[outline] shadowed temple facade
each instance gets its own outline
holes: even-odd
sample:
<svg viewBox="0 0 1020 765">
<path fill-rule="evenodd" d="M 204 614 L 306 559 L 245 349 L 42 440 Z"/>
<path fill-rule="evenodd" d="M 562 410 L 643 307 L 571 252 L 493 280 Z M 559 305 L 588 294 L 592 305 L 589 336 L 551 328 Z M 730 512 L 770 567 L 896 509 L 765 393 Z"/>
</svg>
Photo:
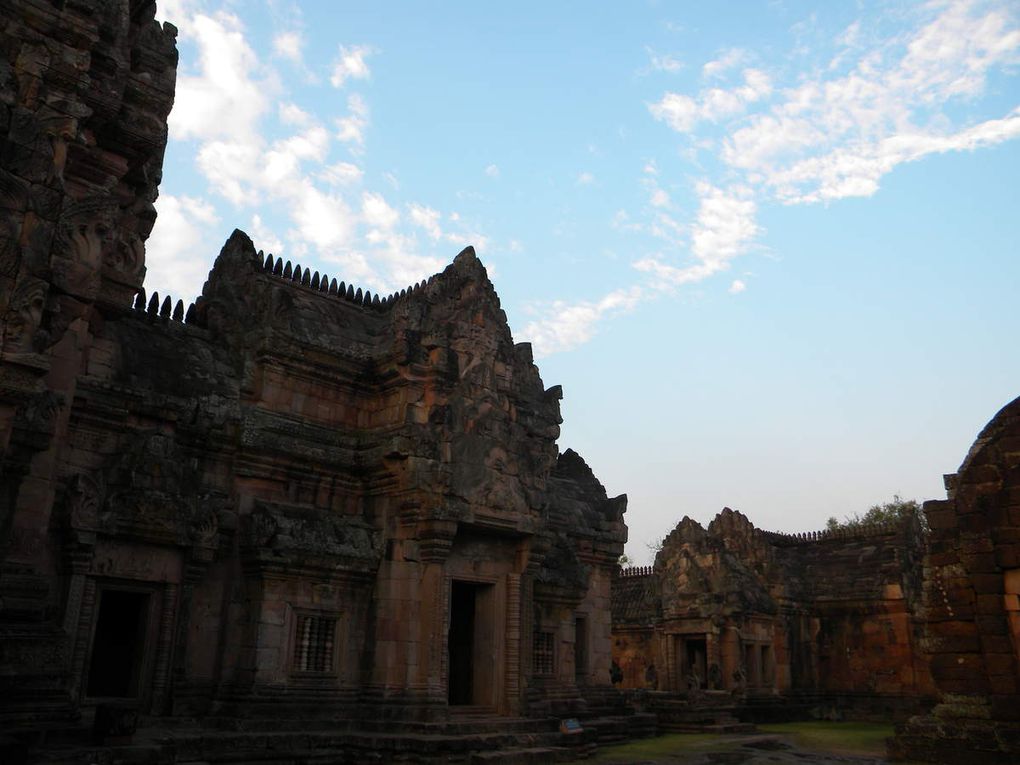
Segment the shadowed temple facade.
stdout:
<svg viewBox="0 0 1020 765">
<path fill-rule="evenodd" d="M 152 230 L 178 62 L 173 26 L 157 24 L 152 0 L 0 0 L 0 760 L 147 762 L 539 762 L 590 755 L 596 745 L 646 733 L 722 703 L 748 720 L 797 716 L 822 708 L 844 715 L 913 717 L 901 727 L 893 749 L 900 755 L 956 762 L 1012 762 L 1020 748 L 1018 669 L 1020 665 L 1020 414 L 1014 401 L 985 429 L 942 500 L 924 505 L 930 532 L 915 517 L 897 525 L 834 535 L 788 536 L 761 532 L 741 514 L 725 510 L 706 529 L 685 518 L 667 538 L 653 568 L 620 572 L 626 496 L 610 497 L 579 454 L 558 448 L 561 389 L 544 386 L 527 343 L 515 343 L 485 267 L 468 247 L 441 273 L 386 298 L 263 253 L 239 230 L 228 239 L 194 305 L 143 290 L 146 239 Z"/>
</svg>

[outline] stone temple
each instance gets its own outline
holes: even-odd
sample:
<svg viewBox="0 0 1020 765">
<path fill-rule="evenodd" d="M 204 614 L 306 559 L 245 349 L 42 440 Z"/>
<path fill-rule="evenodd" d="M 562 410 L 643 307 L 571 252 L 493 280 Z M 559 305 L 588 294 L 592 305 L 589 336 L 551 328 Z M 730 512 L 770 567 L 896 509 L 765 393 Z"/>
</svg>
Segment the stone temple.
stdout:
<svg viewBox="0 0 1020 765">
<path fill-rule="evenodd" d="M 175 29 L 155 22 L 152 0 L 0 0 L 0 750 L 0 762 L 24 762 L 543 762 L 589 756 L 597 745 L 633 736 L 821 714 L 902 719 L 891 752 L 927 761 L 1005 763 L 1020 760 L 1020 402 L 1011 404 L 984 430 L 958 474 L 947 479 L 948 499 L 925 504 L 929 531 L 916 517 L 893 526 L 836 535 L 778 535 L 757 530 L 743 515 L 726 510 L 706 529 L 686 518 L 667 539 L 653 568 L 621 572 L 626 497 L 611 498 L 578 453 L 558 449 L 561 389 L 544 387 L 527 344 L 515 343 L 483 265 L 468 247 L 441 273 L 386 298 L 263 253 L 239 230 L 226 241 L 195 304 L 144 292 L 145 242 L 152 228 L 176 75 Z"/>
</svg>

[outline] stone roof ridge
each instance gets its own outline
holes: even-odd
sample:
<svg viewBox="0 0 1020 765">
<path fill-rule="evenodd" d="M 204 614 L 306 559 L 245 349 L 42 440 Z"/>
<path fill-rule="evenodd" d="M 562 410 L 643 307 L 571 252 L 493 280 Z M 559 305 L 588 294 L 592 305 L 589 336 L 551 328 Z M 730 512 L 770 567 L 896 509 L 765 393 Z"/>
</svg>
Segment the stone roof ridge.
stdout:
<svg viewBox="0 0 1020 765">
<path fill-rule="evenodd" d="M 856 539 L 889 535 L 900 531 L 905 521 L 889 521 L 881 523 L 872 523 L 806 532 L 797 532 L 791 533 L 759 530 L 760 534 L 771 543 L 784 546 L 830 540 Z"/>
<path fill-rule="evenodd" d="M 647 566 L 638 566 L 620 567 L 617 572 L 617 576 L 630 578 L 652 576 L 654 573 L 654 566 L 649 565 Z"/>
<path fill-rule="evenodd" d="M 381 311 L 389 309 L 407 290 L 391 294 L 382 299 L 378 293 L 373 295 L 370 290 L 355 286 L 336 279 L 298 264 L 294 266 L 289 260 L 285 261 L 282 257 L 274 257 L 271 253 L 267 256 L 260 250 L 256 255 L 257 268 L 263 273 L 320 294 L 336 298 L 370 310 Z"/>
<path fill-rule="evenodd" d="M 499 299 L 483 265 L 476 255 L 473 247 L 469 246 L 462 250 L 445 270 L 383 297 L 379 293 L 373 294 L 368 290 L 345 282 L 302 266 L 272 255 L 266 255 L 260 250 L 256 255 L 256 267 L 259 271 L 325 295 L 329 295 L 367 309 L 382 312 L 390 310 L 396 303 L 415 298 L 433 285 L 444 283 L 448 274 L 453 271 L 482 279 L 487 290 L 498 304 Z"/>
<path fill-rule="evenodd" d="M 461 279 L 465 279 L 478 282 L 488 296 L 494 303 L 496 307 L 500 308 L 500 300 L 494 286 L 488 276 L 488 272 L 481 260 L 477 257 L 474 247 L 469 245 L 463 249 L 443 271 L 430 277 L 423 286 L 441 290 L 448 285 L 457 284 Z"/>
<path fill-rule="evenodd" d="M 555 468 L 556 472 L 593 487 L 597 487 L 600 494 L 605 497 L 606 493 L 605 488 L 597 478 L 591 468 L 581 456 L 581 455 L 570 447 L 559 454 Z"/>
<path fill-rule="evenodd" d="M 171 295 L 166 294 L 161 302 L 158 291 L 154 291 L 147 302 L 145 288 L 139 288 L 132 309 L 138 314 L 145 316 L 152 321 L 160 320 L 166 322 L 196 324 L 196 303 L 190 303 L 186 310 L 182 299 L 178 299 L 175 304 Z"/>
<path fill-rule="evenodd" d="M 676 546 L 682 546 L 685 541 L 705 539 L 708 533 L 700 523 L 689 516 L 685 515 L 665 537 L 655 558 L 655 566 L 659 565 L 664 552 Z"/>
<path fill-rule="evenodd" d="M 499 299 L 483 265 L 475 254 L 473 247 L 467 247 L 441 272 L 384 297 L 364 289 L 310 269 L 256 249 L 250 237 L 240 229 L 235 229 L 219 253 L 192 311 L 187 312 L 195 317 L 195 322 L 204 326 L 208 303 L 231 293 L 240 294 L 248 290 L 251 279 L 261 276 L 286 282 L 288 286 L 315 293 L 322 297 L 341 300 L 370 312 L 385 313 L 404 301 L 415 300 L 428 293 L 443 289 L 447 283 L 453 284 L 461 281 L 465 277 L 478 280 L 499 309 Z"/>
<path fill-rule="evenodd" d="M 707 530 L 710 534 L 720 534 L 724 532 L 726 527 L 732 528 L 739 527 L 744 531 L 753 535 L 758 530 L 746 515 L 725 506 L 708 525 Z"/>
</svg>

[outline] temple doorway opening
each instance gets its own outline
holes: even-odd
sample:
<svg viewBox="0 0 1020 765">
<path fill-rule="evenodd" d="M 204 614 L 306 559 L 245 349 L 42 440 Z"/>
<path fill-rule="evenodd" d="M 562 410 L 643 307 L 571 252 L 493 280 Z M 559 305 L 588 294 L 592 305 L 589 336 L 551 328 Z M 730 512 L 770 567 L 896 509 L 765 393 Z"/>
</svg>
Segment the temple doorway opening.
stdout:
<svg viewBox="0 0 1020 765">
<path fill-rule="evenodd" d="M 448 703 L 452 706 L 494 706 L 495 654 L 493 619 L 493 588 L 491 584 L 454 580 L 451 585 L 450 614 L 448 649 L 449 654 Z"/>
<path fill-rule="evenodd" d="M 583 616 L 578 616 L 575 620 L 575 630 L 574 653 L 575 672 L 576 682 L 582 684 L 585 680 L 588 673 L 588 629 L 587 618 Z"/>
<path fill-rule="evenodd" d="M 684 638 L 683 645 L 685 685 L 688 687 L 707 688 L 707 642 L 705 638 Z"/>
<path fill-rule="evenodd" d="M 107 589 L 101 592 L 88 675 L 86 695 L 93 698 L 113 697 L 118 698 L 138 697 L 144 657 L 150 597 L 148 593 Z"/>
</svg>

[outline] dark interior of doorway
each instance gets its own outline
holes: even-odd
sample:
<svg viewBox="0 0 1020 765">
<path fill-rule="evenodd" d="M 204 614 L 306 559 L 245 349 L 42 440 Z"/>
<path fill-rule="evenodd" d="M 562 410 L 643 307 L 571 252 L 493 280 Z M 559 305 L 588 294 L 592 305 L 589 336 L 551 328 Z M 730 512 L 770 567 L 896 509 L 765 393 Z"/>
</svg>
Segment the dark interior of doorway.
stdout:
<svg viewBox="0 0 1020 765">
<path fill-rule="evenodd" d="M 448 647 L 449 653 L 449 675 L 448 700 L 450 705 L 469 705 L 473 703 L 474 669 L 474 633 L 476 602 L 476 586 L 468 582 L 452 581 Z"/>
<path fill-rule="evenodd" d="M 686 675 L 690 678 L 696 678 L 698 688 L 707 688 L 707 641 L 703 639 L 687 639 L 685 643 L 686 665 Z"/>
<path fill-rule="evenodd" d="M 574 644 L 575 676 L 578 683 L 583 683 L 588 673 L 588 633 L 587 618 L 583 616 L 579 616 L 575 618 L 575 640 Z"/>
<path fill-rule="evenodd" d="M 99 608 L 88 675 L 87 695 L 91 697 L 109 697 L 130 698 L 138 695 L 144 648 L 149 598 L 149 593 L 112 590 L 104 590 L 101 594 Z"/>
</svg>

